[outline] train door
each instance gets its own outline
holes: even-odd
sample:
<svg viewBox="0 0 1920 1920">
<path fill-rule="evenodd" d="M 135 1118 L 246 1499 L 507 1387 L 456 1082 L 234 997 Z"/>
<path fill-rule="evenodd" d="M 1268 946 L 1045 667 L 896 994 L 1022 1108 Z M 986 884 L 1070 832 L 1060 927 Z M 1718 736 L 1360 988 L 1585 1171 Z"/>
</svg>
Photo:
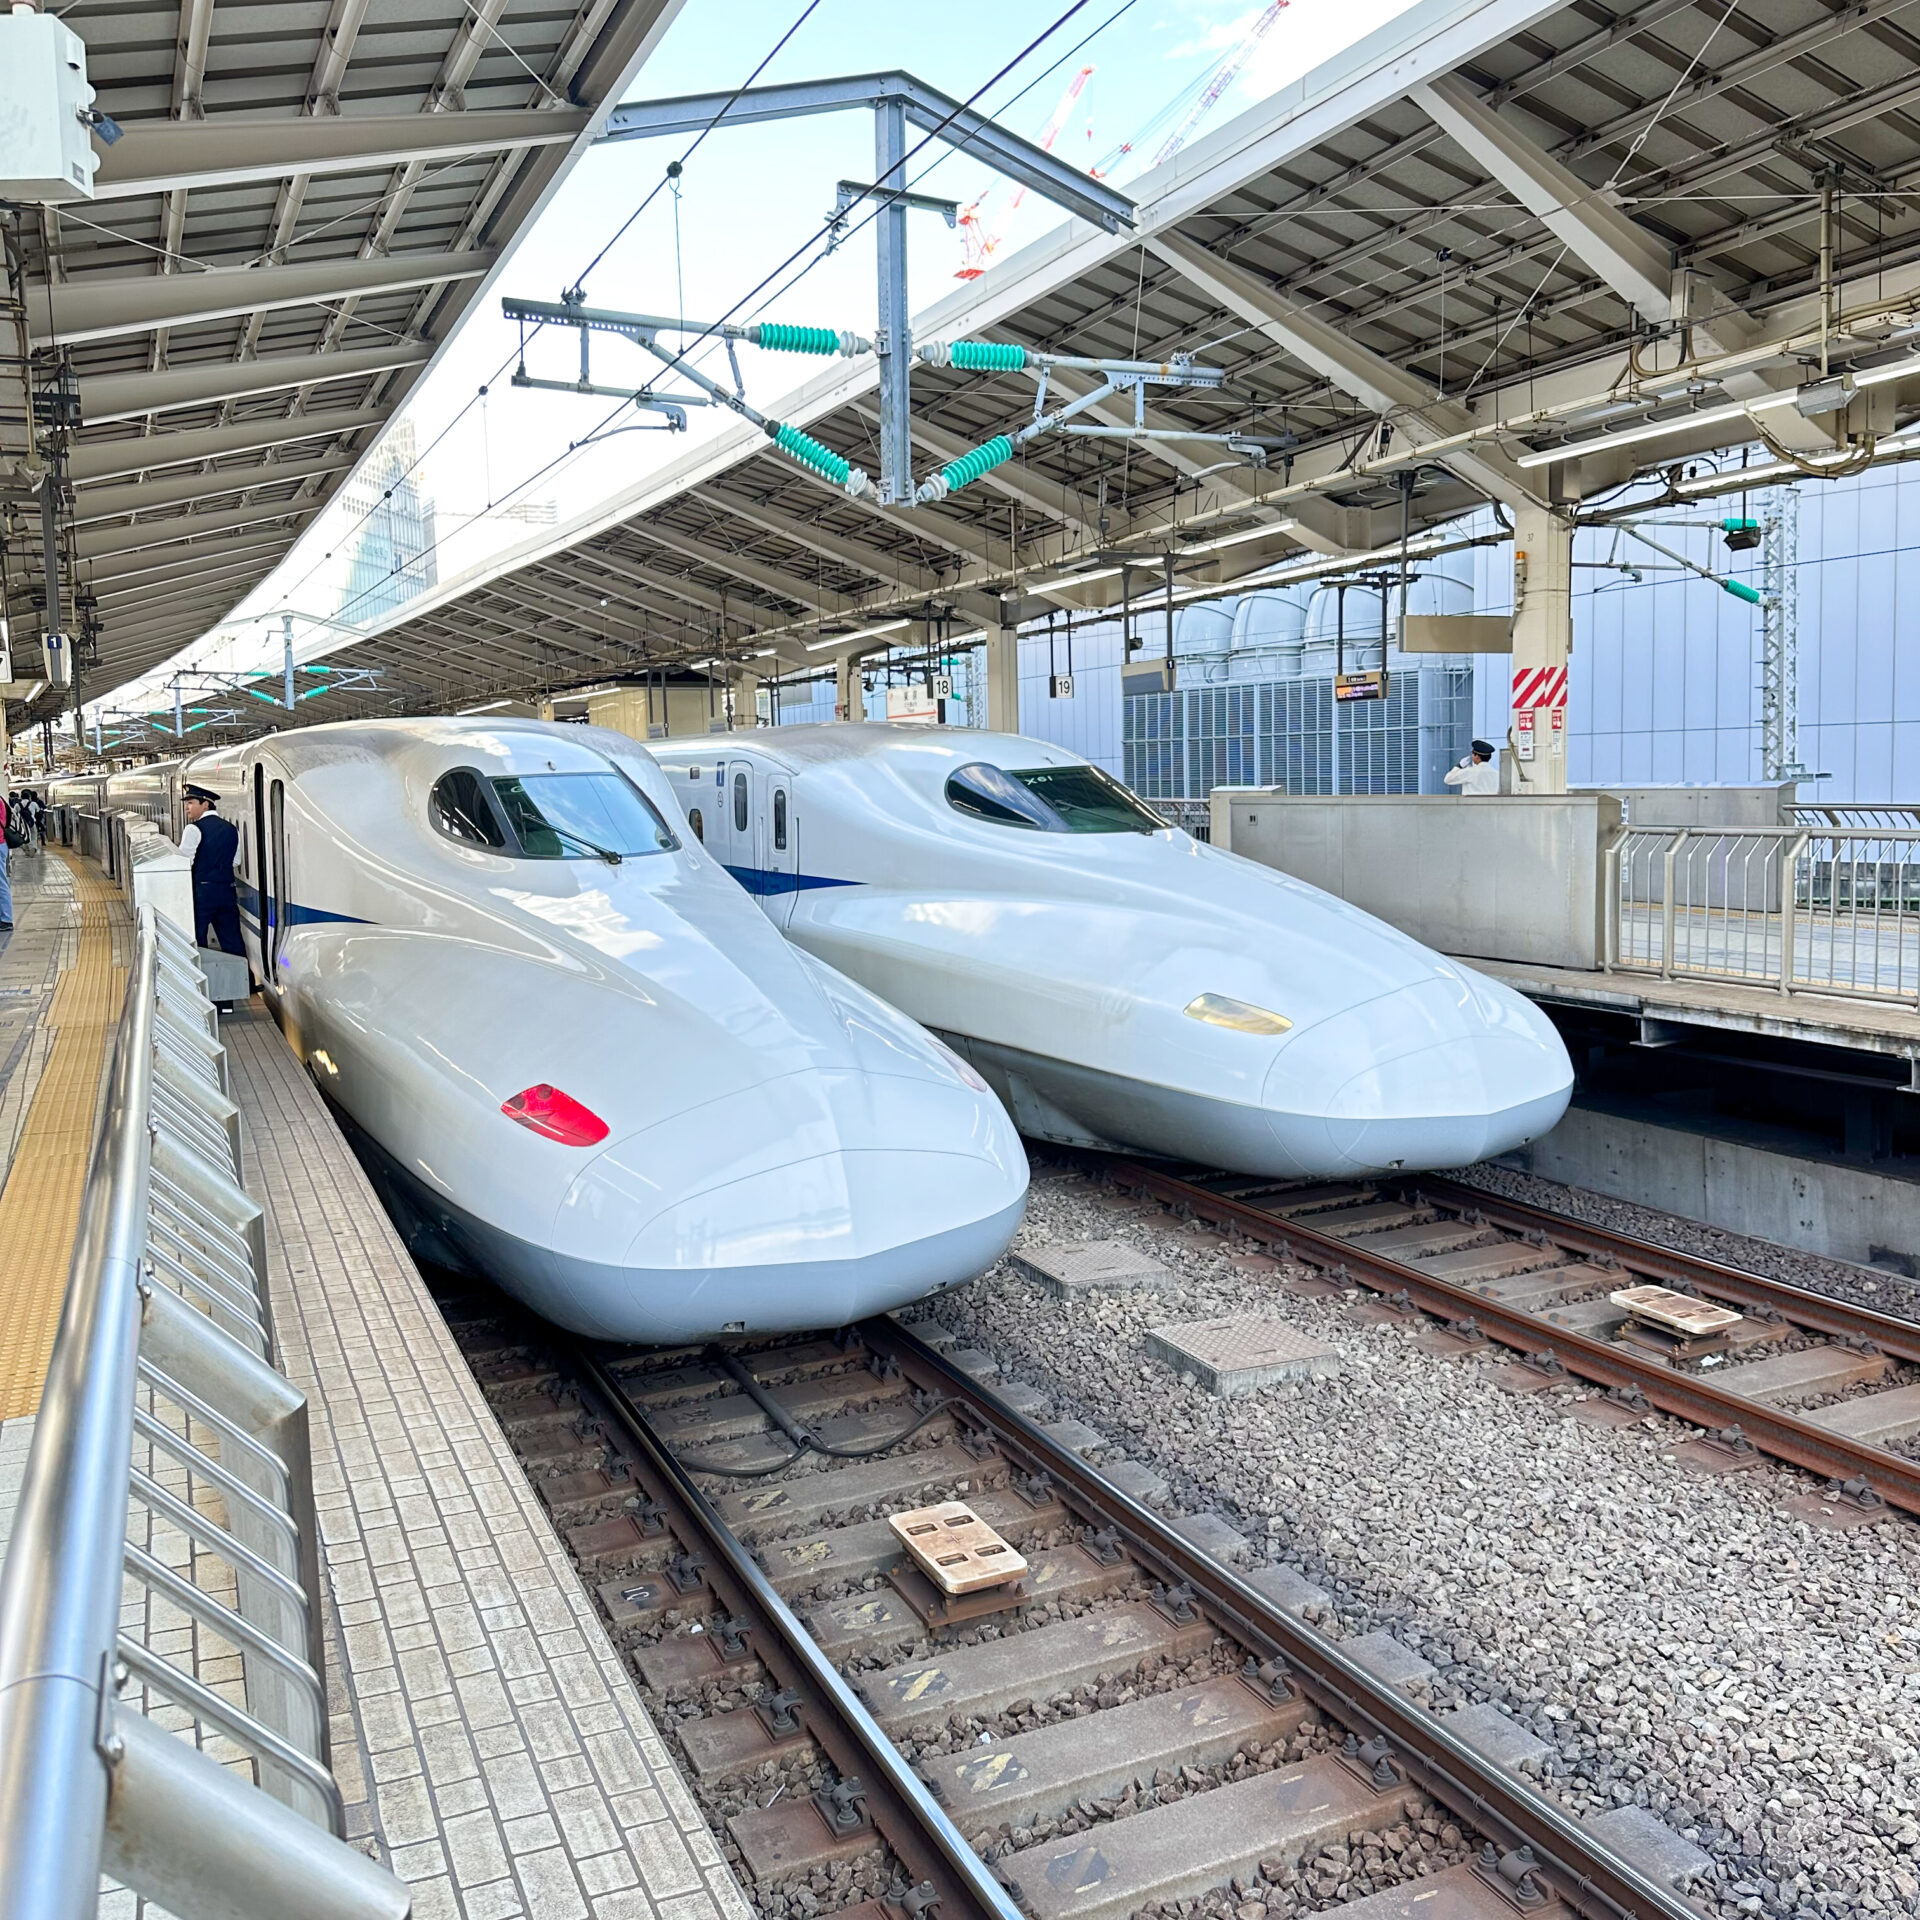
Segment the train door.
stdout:
<svg viewBox="0 0 1920 1920">
<path fill-rule="evenodd" d="M 256 762 L 253 771 L 253 823 L 251 877 L 260 977 L 273 986 L 269 952 L 272 935 L 268 886 L 267 823 L 264 767 Z"/>
<path fill-rule="evenodd" d="M 758 897 L 760 890 L 753 803 L 753 768 L 744 759 L 724 762 L 724 808 L 728 850 L 723 857 L 728 868 L 747 889 Z"/>
<path fill-rule="evenodd" d="M 764 874 L 762 904 L 776 924 L 784 927 L 791 921 L 798 875 L 797 846 L 797 825 L 792 806 L 790 777 L 780 771 L 764 775 L 764 803 L 759 818 L 763 838 L 761 865 Z"/>
<path fill-rule="evenodd" d="M 268 806 L 268 859 L 263 888 L 266 903 L 264 919 L 270 930 L 263 938 L 266 976 L 277 984 L 277 966 L 286 928 L 290 895 L 287 874 L 284 782 L 276 777 L 271 784 Z"/>
</svg>

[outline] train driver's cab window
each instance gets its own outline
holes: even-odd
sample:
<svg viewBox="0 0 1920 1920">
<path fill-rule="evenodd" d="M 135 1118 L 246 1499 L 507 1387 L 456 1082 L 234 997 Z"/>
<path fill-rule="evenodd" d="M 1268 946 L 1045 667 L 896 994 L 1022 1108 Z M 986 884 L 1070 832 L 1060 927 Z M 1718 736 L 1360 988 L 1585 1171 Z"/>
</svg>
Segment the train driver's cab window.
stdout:
<svg viewBox="0 0 1920 1920">
<path fill-rule="evenodd" d="M 430 801 L 431 820 L 438 830 L 452 838 L 496 850 L 505 850 L 506 836 L 481 776 L 472 769 L 458 768 L 441 777 L 432 790 Z"/>
<path fill-rule="evenodd" d="M 1166 830 L 1166 824 L 1126 787 L 1098 768 L 1082 765 L 1010 771 L 987 763 L 973 763 L 954 771 L 945 784 L 946 799 L 955 810 L 982 820 L 1031 831 L 1080 834 L 1130 832 L 1148 834 Z"/>
<path fill-rule="evenodd" d="M 619 859 L 677 849 L 679 842 L 650 802 L 626 777 L 614 771 L 490 778 L 471 768 L 457 768 L 443 776 L 431 791 L 430 812 L 435 828 L 454 839 L 523 859 Z"/>
<path fill-rule="evenodd" d="M 694 808 L 689 811 L 688 817 L 690 826 L 697 840 L 704 841 L 704 830 L 702 810 L 698 808 Z"/>
<path fill-rule="evenodd" d="M 649 800 L 620 773 L 610 771 L 493 778 L 489 783 L 514 841 L 513 852 L 536 859 L 620 859 L 676 849 L 679 843 Z"/>
</svg>

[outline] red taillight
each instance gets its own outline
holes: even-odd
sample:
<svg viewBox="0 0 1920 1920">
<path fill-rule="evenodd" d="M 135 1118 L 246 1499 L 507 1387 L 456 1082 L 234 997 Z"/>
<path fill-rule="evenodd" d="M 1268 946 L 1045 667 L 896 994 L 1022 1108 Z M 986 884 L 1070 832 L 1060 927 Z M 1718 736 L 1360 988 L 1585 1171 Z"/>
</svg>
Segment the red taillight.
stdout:
<svg viewBox="0 0 1920 1920">
<path fill-rule="evenodd" d="M 537 1133 L 562 1144 L 581 1147 L 597 1144 L 609 1135 L 608 1123 L 569 1095 L 545 1082 L 528 1087 L 501 1104 L 501 1113 Z"/>
</svg>

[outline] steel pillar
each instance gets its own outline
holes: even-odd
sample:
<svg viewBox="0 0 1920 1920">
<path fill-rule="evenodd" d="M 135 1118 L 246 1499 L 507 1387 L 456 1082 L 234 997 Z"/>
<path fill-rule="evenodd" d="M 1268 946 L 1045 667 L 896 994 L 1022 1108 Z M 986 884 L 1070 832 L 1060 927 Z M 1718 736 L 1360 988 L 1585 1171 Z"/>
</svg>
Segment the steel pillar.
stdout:
<svg viewBox="0 0 1920 1920">
<path fill-rule="evenodd" d="M 881 477 L 878 497 L 883 506 L 913 502 L 910 376 L 912 347 L 907 290 L 907 202 L 901 197 L 884 202 L 875 222 L 878 289 L 875 349 L 878 360 L 881 419 Z M 906 118 L 904 105 L 898 98 L 882 98 L 875 105 L 875 184 L 878 191 L 905 189 Z"/>
<path fill-rule="evenodd" d="M 1004 625 L 988 631 L 985 644 L 986 668 L 986 727 L 992 731 L 1018 734 L 1020 727 L 1018 670 L 1018 627 Z"/>
<path fill-rule="evenodd" d="M 1565 678 L 1572 646 L 1571 599 L 1573 523 L 1563 512 L 1525 500 L 1514 505 L 1514 605 L 1508 784 L 1512 791 L 1562 795 L 1567 789 Z"/>
<path fill-rule="evenodd" d="M 1763 513 L 1762 571 L 1763 575 L 1761 682 L 1762 777 L 1770 782 L 1806 777 L 1799 755 L 1797 584 L 1798 489 L 1791 484 L 1772 490 Z"/>
</svg>

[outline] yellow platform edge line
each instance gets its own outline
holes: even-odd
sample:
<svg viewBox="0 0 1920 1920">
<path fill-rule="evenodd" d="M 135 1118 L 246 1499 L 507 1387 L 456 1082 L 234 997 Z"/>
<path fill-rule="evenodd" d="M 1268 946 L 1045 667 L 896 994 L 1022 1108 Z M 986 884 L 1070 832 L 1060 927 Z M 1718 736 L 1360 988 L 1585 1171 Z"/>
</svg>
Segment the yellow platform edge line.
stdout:
<svg viewBox="0 0 1920 1920">
<path fill-rule="evenodd" d="M 0 1195 L 0 1422 L 35 1413 L 40 1403 L 65 1294 L 105 1058 L 126 992 L 126 972 L 111 965 L 111 929 L 120 899 L 109 882 L 60 848 L 53 850 L 72 873 L 81 908 L 77 959 L 59 976 L 46 1018 L 55 1038 L 21 1128 L 17 1149 Z"/>
</svg>

